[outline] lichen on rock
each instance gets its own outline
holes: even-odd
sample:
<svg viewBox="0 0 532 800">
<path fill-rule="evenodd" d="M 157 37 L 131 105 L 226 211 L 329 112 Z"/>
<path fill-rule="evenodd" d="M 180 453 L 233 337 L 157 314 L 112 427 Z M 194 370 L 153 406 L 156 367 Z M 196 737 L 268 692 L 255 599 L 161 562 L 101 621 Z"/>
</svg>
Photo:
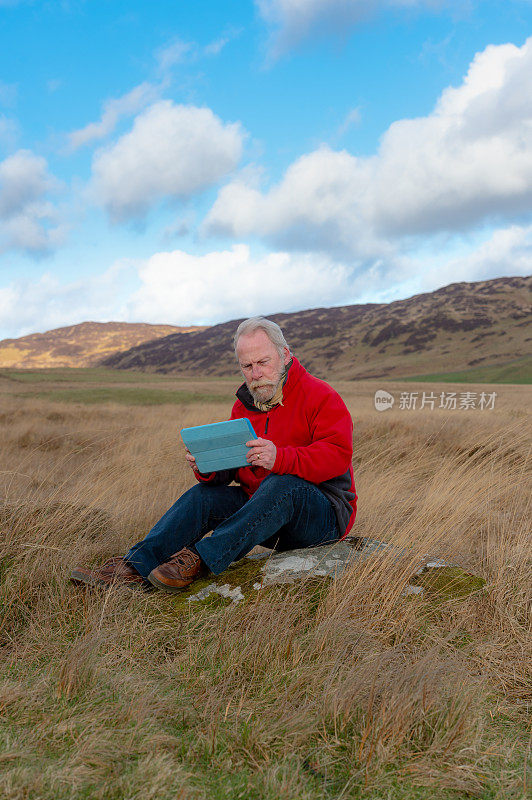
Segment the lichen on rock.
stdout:
<svg viewBox="0 0 532 800">
<path fill-rule="evenodd" d="M 220 576 L 208 575 L 195 581 L 187 588 L 175 595 L 179 605 L 187 607 L 192 603 L 200 605 L 229 605 L 239 602 L 254 593 L 253 585 L 261 580 L 261 572 L 263 561 L 246 557 L 230 565 Z"/>
</svg>

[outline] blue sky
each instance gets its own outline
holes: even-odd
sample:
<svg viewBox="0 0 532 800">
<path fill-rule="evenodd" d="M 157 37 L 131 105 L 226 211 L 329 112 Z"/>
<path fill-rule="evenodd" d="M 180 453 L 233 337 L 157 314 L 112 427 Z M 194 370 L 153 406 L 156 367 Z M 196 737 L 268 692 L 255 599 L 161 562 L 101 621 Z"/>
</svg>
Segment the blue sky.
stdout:
<svg viewBox="0 0 532 800">
<path fill-rule="evenodd" d="M 526 0 L 241 0 L 149 3 L 136 0 L 0 0 L 0 337 L 12 337 L 92 319 L 197 324 L 213 323 L 247 315 L 362 302 L 388 302 L 455 282 L 532 272 L 532 2 Z"/>
</svg>

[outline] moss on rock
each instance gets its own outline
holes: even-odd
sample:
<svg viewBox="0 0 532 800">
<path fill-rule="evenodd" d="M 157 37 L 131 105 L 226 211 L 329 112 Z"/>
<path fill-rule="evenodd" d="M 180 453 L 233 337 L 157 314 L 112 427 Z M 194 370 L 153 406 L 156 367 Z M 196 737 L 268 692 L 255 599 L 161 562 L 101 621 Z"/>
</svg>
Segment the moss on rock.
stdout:
<svg viewBox="0 0 532 800">
<path fill-rule="evenodd" d="M 194 602 L 194 607 L 199 606 L 206 607 L 230 605 L 235 601 L 229 596 L 224 596 L 214 590 L 205 597 L 201 597 L 201 593 L 214 583 L 217 587 L 227 586 L 229 590 L 239 589 L 245 599 L 255 592 L 254 584 L 261 582 L 261 570 L 265 563 L 265 559 L 244 558 L 232 564 L 218 577 L 210 574 L 203 578 L 195 580 L 191 586 L 174 595 L 177 601 L 177 605 L 186 608 L 190 605 L 189 601 Z M 195 597 L 200 593 L 200 598 Z"/>
<path fill-rule="evenodd" d="M 332 554 L 328 551 L 324 554 L 314 551 L 306 566 L 291 563 L 301 559 L 301 551 L 297 550 L 279 554 L 273 554 L 271 559 L 267 557 L 246 557 L 232 564 L 219 576 L 210 574 L 193 582 L 189 587 L 173 595 L 173 606 L 175 610 L 210 608 L 231 605 L 237 602 L 244 602 L 255 597 L 259 588 L 261 595 L 273 589 L 303 587 L 310 592 L 311 601 L 309 611 L 313 614 L 328 590 L 329 580 L 336 576 L 338 569 L 351 561 L 350 554 Z M 436 602 L 461 598 L 482 590 L 486 583 L 484 579 L 455 566 L 430 562 L 410 580 L 407 594 L 419 593 Z M 284 563 L 285 569 L 278 569 Z"/>
<path fill-rule="evenodd" d="M 456 566 L 439 566 L 426 568 L 422 572 L 411 579 L 410 583 L 423 587 L 425 593 L 432 599 L 442 601 L 461 598 L 482 590 L 486 584 L 485 580 L 481 577 L 465 571 Z"/>
</svg>

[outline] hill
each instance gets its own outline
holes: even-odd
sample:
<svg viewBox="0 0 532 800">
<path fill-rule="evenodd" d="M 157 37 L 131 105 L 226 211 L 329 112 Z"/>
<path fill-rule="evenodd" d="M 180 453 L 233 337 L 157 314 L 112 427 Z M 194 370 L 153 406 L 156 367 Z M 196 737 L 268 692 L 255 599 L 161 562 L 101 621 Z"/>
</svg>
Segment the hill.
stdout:
<svg viewBox="0 0 532 800">
<path fill-rule="evenodd" d="M 14 339 L 5 339 L 0 341 L 0 367 L 7 368 L 84 367 L 97 365 L 102 359 L 116 352 L 125 350 L 171 334 L 179 335 L 183 332 L 204 329 L 191 327 L 179 327 L 171 325 L 154 325 L 143 323 L 112 322 L 104 323 L 87 321 L 80 324 L 60 328 L 41 333 L 36 333 Z"/>
<path fill-rule="evenodd" d="M 532 276 L 499 278 L 471 283 L 454 283 L 435 291 L 388 303 L 355 305 L 270 315 L 283 329 L 292 351 L 314 374 L 331 379 L 400 378 L 417 375 L 433 375 L 516 363 L 517 367 L 510 371 L 514 382 L 519 382 L 520 370 L 528 368 L 523 356 L 531 351 Z M 115 368 L 190 375 L 234 376 L 236 370 L 232 347 L 232 337 L 239 320 L 234 320 L 195 332 L 167 336 L 106 358 L 102 363 Z"/>
</svg>

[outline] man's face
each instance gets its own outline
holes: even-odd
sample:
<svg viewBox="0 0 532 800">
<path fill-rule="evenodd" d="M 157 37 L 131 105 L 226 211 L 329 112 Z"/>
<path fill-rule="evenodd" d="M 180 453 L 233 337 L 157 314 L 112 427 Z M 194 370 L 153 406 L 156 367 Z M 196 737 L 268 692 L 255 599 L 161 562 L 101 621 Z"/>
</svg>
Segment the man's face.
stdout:
<svg viewBox="0 0 532 800">
<path fill-rule="evenodd" d="M 289 363 L 291 357 L 288 348 L 284 348 L 283 356 L 279 355 L 278 351 L 265 332 L 260 329 L 252 333 L 241 335 L 238 340 L 236 352 L 242 374 L 254 400 L 261 402 L 268 402 L 272 398 L 283 375 L 285 366 Z"/>
</svg>

